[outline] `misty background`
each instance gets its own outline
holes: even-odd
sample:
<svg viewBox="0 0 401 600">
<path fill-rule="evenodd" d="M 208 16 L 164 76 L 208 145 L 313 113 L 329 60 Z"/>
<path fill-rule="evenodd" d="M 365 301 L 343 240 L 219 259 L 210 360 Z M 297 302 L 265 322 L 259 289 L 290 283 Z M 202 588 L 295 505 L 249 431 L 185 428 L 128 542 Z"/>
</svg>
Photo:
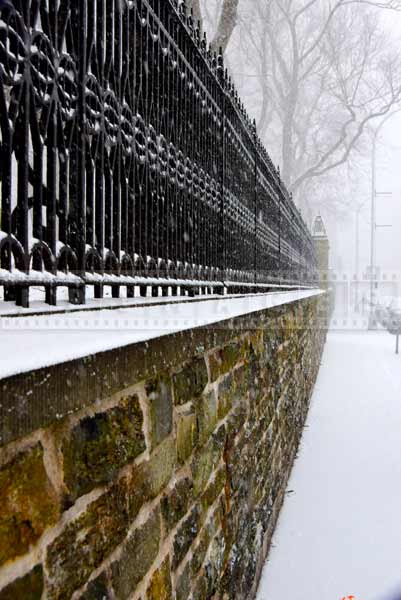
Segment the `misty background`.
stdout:
<svg viewBox="0 0 401 600">
<path fill-rule="evenodd" d="M 359 272 L 364 274 L 370 263 L 370 241 L 372 170 L 372 139 L 375 128 L 391 113 L 395 113 L 383 126 L 377 139 L 376 170 L 376 224 L 376 264 L 380 269 L 380 274 L 401 272 L 401 115 L 401 31 L 401 3 L 396 0 L 385 1 L 305 0 L 190 0 L 195 19 L 201 18 L 202 26 L 216 50 L 223 45 L 225 64 L 251 117 L 256 118 L 259 133 L 275 163 L 280 166 L 283 177 L 310 228 L 317 213 L 323 217 L 331 244 L 330 263 L 334 272 L 351 274 L 355 273 L 357 256 L 357 219 L 359 223 Z M 292 109 L 282 107 L 291 104 L 294 40 L 298 56 L 305 50 L 306 60 L 297 65 L 297 74 L 304 84 L 296 90 L 297 107 L 293 113 L 294 129 L 288 136 L 285 126 Z M 337 162 L 341 164 L 318 177 L 309 179 L 298 185 L 306 171 L 335 147 L 335 151 L 323 165 L 323 170 Z M 355 117 L 343 142 L 336 146 L 350 113 Z M 354 145 L 350 140 L 364 118 L 367 123 Z M 287 135 L 289 148 L 300 148 L 292 155 L 284 149 Z M 320 87 L 325 88 L 324 94 L 319 97 Z M 315 101 L 317 109 L 308 111 Z"/>
</svg>

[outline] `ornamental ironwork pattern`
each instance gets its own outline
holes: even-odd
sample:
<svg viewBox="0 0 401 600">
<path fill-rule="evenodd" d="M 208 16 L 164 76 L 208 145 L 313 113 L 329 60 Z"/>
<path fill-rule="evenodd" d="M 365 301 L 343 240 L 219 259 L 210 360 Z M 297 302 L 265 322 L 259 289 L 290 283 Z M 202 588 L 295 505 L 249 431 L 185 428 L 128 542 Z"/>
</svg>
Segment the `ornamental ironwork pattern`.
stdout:
<svg viewBox="0 0 401 600">
<path fill-rule="evenodd" d="M 261 142 L 224 67 L 223 59 L 212 52 L 180 0 L 2 0 L 0 8 L 0 248 L 1 258 L 0 283 L 4 288 L 4 298 L 28 307 L 30 286 L 45 286 L 47 303 L 55 304 L 57 287 L 68 286 L 71 302 L 84 303 L 86 285 L 94 285 L 95 297 L 102 297 L 104 285 L 111 285 L 117 298 L 122 285 L 132 297 L 138 284 L 142 295 L 149 286 L 154 293 L 191 293 L 227 287 L 235 291 L 309 282 L 316 266 L 311 237 Z"/>
</svg>

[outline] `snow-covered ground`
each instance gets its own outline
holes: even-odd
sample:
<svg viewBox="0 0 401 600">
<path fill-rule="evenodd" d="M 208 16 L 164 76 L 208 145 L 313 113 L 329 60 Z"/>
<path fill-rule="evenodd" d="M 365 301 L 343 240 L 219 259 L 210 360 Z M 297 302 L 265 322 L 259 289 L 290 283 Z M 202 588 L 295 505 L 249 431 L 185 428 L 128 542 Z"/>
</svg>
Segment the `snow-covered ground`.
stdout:
<svg viewBox="0 0 401 600">
<path fill-rule="evenodd" d="M 377 600 L 399 598 L 401 587 L 401 356 L 396 356 L 394 338 L 385 332 L 331 332 L 328 341 L 299 455 L 292 474 L 268 561 L 264 569 L 257 600 L 340 600 L 354 595 L 355 600 Z"/>
<path fill-rule="evenodd" d="M 218 299 L 196 300 L 184 303 L 172 302 L 167 299 L 165 304 L 154 306 L 143 306 L 139 304 L 125 308 L 110 308 L 107 310 L 90 310 L 61 314 L 51 314 L 10 317 L 0 317 L 0 378 L 55 364 L 176 332 L 202 326 L 210 325 L 224 320 L 321 294 L 319 290 L 279 292 L 238 297 L 232 296 Z"/>
</svg>

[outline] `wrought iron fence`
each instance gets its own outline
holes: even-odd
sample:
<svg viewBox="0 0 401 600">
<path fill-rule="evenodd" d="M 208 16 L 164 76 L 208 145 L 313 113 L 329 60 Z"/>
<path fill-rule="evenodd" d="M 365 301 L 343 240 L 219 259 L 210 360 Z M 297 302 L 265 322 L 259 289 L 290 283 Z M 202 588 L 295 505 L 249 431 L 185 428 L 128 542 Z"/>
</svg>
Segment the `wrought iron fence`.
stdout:
<svg viewBox="0 0 401 600">
<path fill-rule="evenodd" d="M 4 289 L 4 298 L 28 307 L 30 286 L 39 285 L 46 289 L 46 302 L 55 305 L 57 287 L 68 286 L 72 303 L 84 303 L 86 286 L 93 285 L 95 297 L 103 297 L 103 286 L 110 285 L 117 298 L 123 285 L 131 297 L 136 291 L 168 294 L 231 290 L 240 291 L 309 283 L 316 265 L 311 237 L 259 138 L 224 67 L 222 57 L 213 53 L 180 0 L 1 0 L 0 13 L 0 181 L 1 193 L 0 248 L 1 258 L 0 283 Z"/>
</svg>

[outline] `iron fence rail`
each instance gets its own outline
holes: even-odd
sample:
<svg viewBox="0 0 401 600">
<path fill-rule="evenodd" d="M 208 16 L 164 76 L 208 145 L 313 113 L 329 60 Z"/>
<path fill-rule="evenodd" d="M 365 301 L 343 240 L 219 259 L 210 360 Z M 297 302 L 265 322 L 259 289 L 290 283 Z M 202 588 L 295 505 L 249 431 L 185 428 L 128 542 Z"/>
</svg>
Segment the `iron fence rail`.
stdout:
<svg viewBox="0 0 401 600">
<path fill-rule="evenodd" d="M 0 282 L 4 287 L 4 298 L 28 307 L 30 286 L 44 285 L 48 304 L 55 304 L 58 286 L 69 286 L 71 302 L 84 303 L 86 285 L 94 285 L 96 297 L 102 297 L 104 285 L 112 285 L 114 296 L 118 296 L 122 285 L 132 297 L 138 284 L 143 295 L 150 286 L 154 294 L 201 290 L 267 289 L 271 285 L 309 285 L 316 266 L 311 236 L 261 142 L 224 67 L 222 56 L 213 53 L 181 0 L 11 0 L 0 11 L 0 177 L 1 199 L 0 236 Z"/>
</svg>

